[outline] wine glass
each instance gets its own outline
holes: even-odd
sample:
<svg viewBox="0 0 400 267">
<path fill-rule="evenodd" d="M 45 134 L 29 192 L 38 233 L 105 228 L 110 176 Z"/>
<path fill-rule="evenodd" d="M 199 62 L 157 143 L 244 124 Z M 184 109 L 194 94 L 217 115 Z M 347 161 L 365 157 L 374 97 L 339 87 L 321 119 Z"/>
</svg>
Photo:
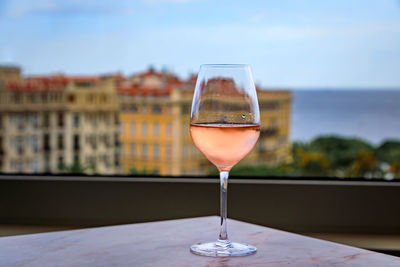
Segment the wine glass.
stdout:
<svg viewBox="0 0 400 267">
<path fill-rule="evenodd" d="M 218 168 L 220 175 L 220 213 L 221 221 L 219 238 L 216 242 L 200 243 L 191 246 L 190 251 L 198 255 L 219 257 L 224 256 L 243 256 L 255 253 L 257 249 L 253 246 L 229 241 L 227 234 L 227 190 L 229 173 L 230 169 L 249 153 L 256 143 L 260 133 L 260 116 L 256 90 L 252 77 L 250 66 L 243 64 L 207 64 L 201 65 L 196 84 L 192 104 L 190 123 L 190 132 L 194 143 L 204 156 Z"/>
</svg>

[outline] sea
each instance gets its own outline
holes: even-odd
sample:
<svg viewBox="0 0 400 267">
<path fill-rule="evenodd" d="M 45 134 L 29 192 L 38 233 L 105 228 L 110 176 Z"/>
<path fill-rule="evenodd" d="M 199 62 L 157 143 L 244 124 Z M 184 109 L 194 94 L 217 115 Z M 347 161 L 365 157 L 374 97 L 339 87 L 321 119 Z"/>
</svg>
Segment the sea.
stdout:
<svg viewBox="0 0 400 267">
<path fill-rule="evenodd" d="M 319 136 L 326 136 L 333 135 L 345 137 L 355 137 L 363 139 L 377 146 L 385 140 L 391 139 L 400 140 L 400 90 L 391 90 L 377 89 L 373 90 L 351 89 L 337 89 L 321 90 L 313 89 L 311 90 L 300 89 L 292 91 L 293 100 L 291 114 L 291 140 L 296 141 L 307 142 Z"/>
</svg>

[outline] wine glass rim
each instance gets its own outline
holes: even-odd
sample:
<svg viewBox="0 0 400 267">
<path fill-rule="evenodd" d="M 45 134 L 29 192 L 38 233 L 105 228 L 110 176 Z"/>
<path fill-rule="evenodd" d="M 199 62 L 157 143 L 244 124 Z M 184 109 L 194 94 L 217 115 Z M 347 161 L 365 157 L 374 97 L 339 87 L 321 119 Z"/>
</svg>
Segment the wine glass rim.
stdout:
<svg viewBox="0 0 400 267">
<path fill-rule="evenodd" d="M 238 68 L 249 67 L 249 65 L 247 64 L 203 64 L 199 67 L 204 68 Z"/>
</svg>

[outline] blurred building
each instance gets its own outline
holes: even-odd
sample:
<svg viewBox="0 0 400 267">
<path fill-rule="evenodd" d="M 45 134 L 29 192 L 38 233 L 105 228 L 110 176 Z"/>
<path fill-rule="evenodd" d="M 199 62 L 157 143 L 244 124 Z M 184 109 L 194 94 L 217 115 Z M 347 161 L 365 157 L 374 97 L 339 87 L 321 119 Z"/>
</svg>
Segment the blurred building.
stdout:
<svg viewBox="0 0 400 267">
<path fill-rule="evenodd" d="M 290 130 L 291 123 L 290 118 L 292 97 L 289 91 L 258 90 L 257 92 L 259 104 L 261 121 L 261 130 L 259 139 L 256 145 L 246 158 L 239 163 L 252 165 L 263 164 L 267 164 L 271 166 L 275 166 L 284 163 L 289 163 L 292 159 L 291 153 Z"/>
<path fill-rule="evenodd" d="M 119 75 L 109 76 L 74 77 L 59 75 L 23 78 L 18 67 L 0 67 L 0 171 L 8 173 L 42 173 L 83 172 L 91 174 L 120 174 L 200 175 L 206 174 L 215 167 L 195 148 L 189 133 L 189 118 L 196 76 L 183 81 L 171 73 L 157 72 L 151 69 L 143 73 L 126 78 Z M 289 135 L 291 95 L 288 91 L 268 91 L 258 90 L 258 94 L 261 114 L 261 131 L 259 140 L 254 149 L 239 163 L 253 165 L 262 164 L 277 165 L 291 160 Z"/>
<path fill-rule="evenodd" d="M 121 160 L 124 174 L 130 174 L 140 173 L 170 175 L 204 174 L 209 166 L 193 144 L 189 132 L 189 115 L 192 97 L 192 88 L 173 75 L 166 73 L 160 73 L 150 70 L 122 82 L 118 85 L 118 91 L 120 95 L 121 107 L 120 119 L 121 123 L 121 135 L 122 151 Z"/>
<path fill-rule="evenodd" d="M 191 139 L 189 131 L 190 110 L 196 78 L 192 77 L 186 82 L 181 81 L 175 76 L 169 73 L 162 73 L 151 70 L 119 82 L 118 91 L 120 95 L 121 107 L 120 119 L 121 123 L 121 141 L 122 145 L 121 158 L 123 173 L 128 174 L 142 173 L 168 175 L 205 174 L 214 168 L 195 147 Z M 289 135 L 291 94 L 287 91 L 264 91 L 258 90 L 261 118 L 261 131 L 259 141 L 253 151 L 240 163 L 253 165 L 262 164 L 277 165 L 291 160 Z"/>
<path fill-rule="evenodd" d="M 11 67 L 0 67 L 0 171 L 10 173 L 38 173 L 48 172 L 52 173 L 82 171 L 89 173 L 113 174 L 119 171 L 118 144 L 118 124 L 119 100 L 115 88 L 115 82 L 113 78 L 89 77 L 68 77 L 59 75 L 44 77 L 34 77 L 23 79 L 19 68 Z"/>
</svg>

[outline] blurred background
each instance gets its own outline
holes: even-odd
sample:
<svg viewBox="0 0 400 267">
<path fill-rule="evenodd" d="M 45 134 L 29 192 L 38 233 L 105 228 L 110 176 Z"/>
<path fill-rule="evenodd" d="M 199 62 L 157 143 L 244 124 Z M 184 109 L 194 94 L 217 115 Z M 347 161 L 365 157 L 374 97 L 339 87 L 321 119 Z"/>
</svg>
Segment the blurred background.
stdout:
<svg viewBox="0 0 400 267">
<path fill-rule="evenodd" d="M 191 100 L 199 65 L 206 63 L 245 63 L 251 65 L 257 86 L 262 118 L 261 136 L 254 150 L 232 170 L 232 175 L 364 178 L 394 179 L 400 176 L 400 74 L 400 2 L 395 0 L 345 1 L 228 1 L 182 0 L 102 1 L 80 0 L 58 1 L 5 1 L 0 2 L 0 151 L 0 170 L 4 173 L 42 173 L 67 174 L 199 176 L 216 174 L 216 170 L 194 147 L 188 131 Z"/>
</svg>

